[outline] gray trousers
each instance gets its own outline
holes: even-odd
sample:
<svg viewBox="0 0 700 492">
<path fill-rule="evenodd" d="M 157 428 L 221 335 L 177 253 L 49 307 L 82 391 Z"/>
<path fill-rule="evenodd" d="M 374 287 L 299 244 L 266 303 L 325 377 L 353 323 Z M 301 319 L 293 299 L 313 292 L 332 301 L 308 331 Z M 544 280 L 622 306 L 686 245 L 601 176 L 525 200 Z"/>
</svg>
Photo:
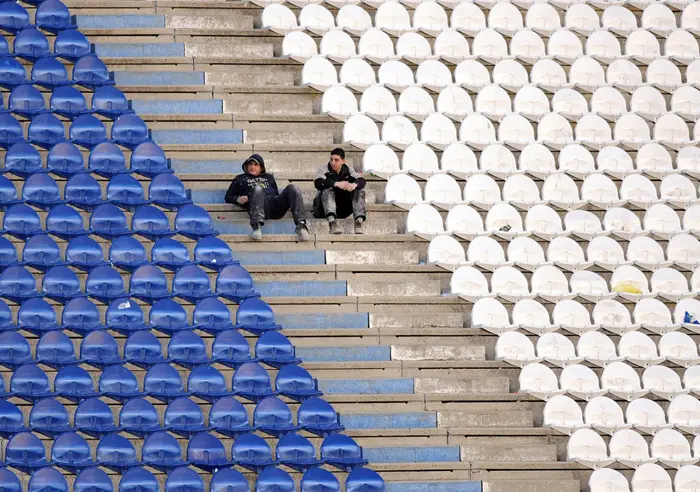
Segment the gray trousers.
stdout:
<svg viewBox="0 0 700 492">
<path fill-rule="evenodd" d="M 283 217 L 287 211 L 291 211 L 295 224 L 305 220 L 304 208 L 302 194 L 300 188 L 295 184 L 290 184 L 283 189 L 277 196 L 272 197 L 266 194 L 265 190 L 261 186 L 256 186 L 251 193 L 249 197 L 249 213 L 251 227 L 259 224 L 263 224 L 265 219 L 279 219 Z"/>
<path fill-rule="evenodd" d="M 329 188 L 318 193 L 314 201 L 314 216 L 318 218 L 324 218 L 333 217 L 341 219 L 346 218 L 351 215 L 356 219 L 361 218 L 366 221 L 366 211 L 365 190 L 363 189 L 350 192 L 334 188 Z"/>
</svg>

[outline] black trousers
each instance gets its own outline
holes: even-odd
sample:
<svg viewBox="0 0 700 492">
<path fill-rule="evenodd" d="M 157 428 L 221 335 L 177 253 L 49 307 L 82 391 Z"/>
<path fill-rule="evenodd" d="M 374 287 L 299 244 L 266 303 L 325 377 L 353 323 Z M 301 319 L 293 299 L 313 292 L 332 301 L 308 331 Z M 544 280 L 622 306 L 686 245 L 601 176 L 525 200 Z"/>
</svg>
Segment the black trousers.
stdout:
<svg viewBox="0 0 700 492">
<path fill-rule="evenodd" d="M 249 212 L 251 226 L 260 225 L 264 224 L 264 219 L 281 219 L 287 212 L 291 210 L 295 224 L 305 220 L 302 194 L 300 188 L 295 184 L 290 184 L 283 189 L 277 196 L 273 197 L 267 195 L 262 187 L 256 186 L 251 193 L 249 197 Z"/>
<path fill-rule="evenodd" d="M 331 216 L 341 219 L 348 218 L 351 214 L 356 219 L 361 218 L 366 221 L 366 211 L 365 190 L 363 189 L 350 192 L 334 188 L 329 188 L 318 193 L 315 198 L 313 208 L 314 216 L 318 218 L 327 218 Z"/>
</svg>

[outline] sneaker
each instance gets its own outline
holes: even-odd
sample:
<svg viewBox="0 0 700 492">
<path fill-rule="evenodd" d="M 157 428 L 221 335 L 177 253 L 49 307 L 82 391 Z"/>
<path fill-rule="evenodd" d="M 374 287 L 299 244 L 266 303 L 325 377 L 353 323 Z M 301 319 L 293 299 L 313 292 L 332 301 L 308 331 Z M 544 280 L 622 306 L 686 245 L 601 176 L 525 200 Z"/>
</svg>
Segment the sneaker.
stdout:
<svg viewBox="0 0 700 492">
<path fill-rule="evenodd" d="M 360 235 L 364 234 L 363 222 L 364 222 L 362 218 L 355 220 L 354 230 L 355 234 L 359 234 Z"/>
<path fill-rule="evenodd" d="M 255 225 L 257 226 L 253 226 L 253 230 L 250 235 L 250 239 L 256 241 L 261 241 L 262 239 L 262 231 L 260 225 Z"/>
<path fill-rule="evenodd" d="M 329 220 L 329 233 L 332 234 L 342 234 L 342 230 L 340 229 L 336 220 Z"/>
<path fill-rule="evenodd" d="M 305 221 L 303 221 L 298 223 L 295 230 L 297 237 L 298 241 L 306 242 L 311 240 L 311 236 Z"/>
</svg>

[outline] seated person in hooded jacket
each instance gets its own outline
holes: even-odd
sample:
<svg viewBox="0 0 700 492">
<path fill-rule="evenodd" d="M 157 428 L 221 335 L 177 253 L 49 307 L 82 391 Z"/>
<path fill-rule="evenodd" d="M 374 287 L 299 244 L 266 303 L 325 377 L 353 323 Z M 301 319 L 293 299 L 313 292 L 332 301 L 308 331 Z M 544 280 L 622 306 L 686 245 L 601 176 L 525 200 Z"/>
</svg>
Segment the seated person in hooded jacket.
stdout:
<svg viewBox="0 0 700 492">
<path fill-rule="evenodd" d="M 352 214 L 355 220 L 354 228 L 355 234 L 363 234 L 363 223 L 366 219 L 366 208 L 364 187 L 366 183 L 363 177 L 345 163 L 345 153 L 343 149 L 337 148 L 332 150 L 328 164 L 317 170 L 314 181 L 314 185 L 318 191 L 313 204 L 313 215 L 318 218 L 327 218 L 329 225 L 330 234 L 338 234 L 342 233 L 337 223 L 336 218 L 346 218 Z"/>
<path fill-rule="evenodd" d="M 272 174 L 266 172 L 264 160 L 259 154 L 253 154 L 241 165 L 244 173 L 236 176 L 230 185 L 225 197 L 227 203 L 239 205 L 248 211 L 252 232 L 250 236 L 252 240 L 262 240 L 262 234 L 261 229 L 266 219 L 281 219 L 290 209 L 296 226 L 296 233 L 299 241 L 310 241 L 310 235 L 307 227 L 301 190 L 296 184 L 289 184 L 280 193 L 277 184 Z"/>
</svg>

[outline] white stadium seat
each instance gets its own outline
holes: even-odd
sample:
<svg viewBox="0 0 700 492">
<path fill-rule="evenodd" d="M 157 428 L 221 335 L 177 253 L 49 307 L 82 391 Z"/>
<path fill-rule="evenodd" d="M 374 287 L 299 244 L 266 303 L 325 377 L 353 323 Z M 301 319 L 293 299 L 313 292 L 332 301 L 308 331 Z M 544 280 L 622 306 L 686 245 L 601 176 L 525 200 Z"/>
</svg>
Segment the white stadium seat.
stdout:
<svg viewBox="0 0 700 492">
<path fill-rule="evenodd" d="M 559 333 L 545 333 L 539 337 L 536 346 L 536 350 L 538 357 L 542 357 L 546 362 L 559 367 L 566 367 L 572 364 L 577 364 L 583 361 L 583 358 L 577 356 L 572 342 L 566 337 Z M 560 386 L 564 389 L 568 391 L 572 388 L 564 385 L 565 380 L 560 377 Z M 567 382 L 575 382 L 574 379 L 566 379 Z M 577 388 L 577 391 L 583 391 L 583 388 Z M 594 375 L 596 385 L 598 384 L 597 379 Z"/>
<path fill-rule="evenodd" d="M 512 59 L 503 59 L 494 66 L 492 73 L 493 81 L 501 87 L 506 90 L 513 93 L 525 86 L 529 83 L 529 79 L 528 74 L 524 67 L 517 61 Z"/>
<path fill-rule="evenodd" d="M 638 29 L 631 32 L 627 38 L 625 45 L 624 55 L 630 57 L 638 62 L 642 64 L 647 65 L 656 58 L 662 56 L 659 43 L 654 34 L 648 30 Z"/>
<path fill-rule="evenodd" d="M 450 289 L 452 293 L 472 302 L 476 302 L 483 298 L 488 298 L 492 297 L 489 291 L 488 281 L 482 273 L 473 267 L 469 266 L 461 266 L 453 272 L 450 282 Z M 502 333 L 506 330 L 500 325 L 497 330 Z M 477 310 L 477 318 L 478 320 L 480 311 Z M 499 307 L 497 313 L 502 314 Z M 472 309 L 472 322 L 474 313 Z"/>
<path fill-rule="evenodd" d="M 667 409 L 668 420 L 674 427 L 687 433 L 697 435 L 700 430 L 700 402 L 696 396 L 679 394 L 672 399 Z"/>
<path fill-rule="evenodd" d="M 437 174 L 430 177 L 427 182 L 425 187 L 424 194 L 425 200 L 439 207 L 448 209 L 452 206 L 462 202 L 462 191 L 455 179 L 448 175 L 444 174 Z"/>
<path fill-rule="evenodd" d="M 422 85 L 427 88 L 436 92 L 438 92 L 443 88 L 452 85 L 453 83 L 452 75 L 448 67 L 438 60 L 426 60 L 421 62 L 416 71 L 416 80 L 417 84 Z"/>
<path fill-rule="evenodd" d="M 626 37 L 631 31 L 635 30 L 638 26 L 637 20 L 633 12 L 624 7 L 616 5 L 613 5 L 603 10 L 601 19 L 603 27 L 608 29 L 615 33 Z"/>
<path fill-rule="evenodd" d="M 649 65 L 646 72 L 646 82 L 652 85 L 658 89 L 667 92 L 673 92 L 683 83 L 681 73 L 675 63 L 667 59 L 662 58 L 652 61 Z M 692 82 L 692 71 L 690 67 L 686 70 L 686 76 L 689 82 Z"/>
<path fill-rule="evenodd" d="M 619 463 L 632 468 L 636 468 L 647 463 L 652 463 L 657 460 L 651 458 L 648 445 L 644 438 L 636 431 L 629 429 L 622 429 L 615 432 L 610 439 L 609 444 L 610 457 L 614 459 Z M 637 402 L 644 400 L 636 400 L 630 404 L 630 406 Z"/>
<path fill-rule="evenodd" d="M 585 240 L 589 240 L 600 235 L 608 234 L 603 231 L 601 222 L 596 215 L 591 212 L 582 210 L 572 210 L 565 215 L 564 220 L 565 230 L 571 234 Z"/>
<path fill-rule="evenodd" d="M 468 261 L 473 263 L 481 268 L 489 271 L 493 271 L 504 265 L 511 265 L 505 259 L 505 253 L 500 245 L 492 237 L 486 236 L 480 236 L 471 241 L 467 249 L 467 255 Z"/>
<path fill-rule="evenodd" d="M 583 95 L 578 91 L 573 89 L 565 88 L 557 91 L 552 98 L 552 110 L 572 121 L 576 121 L 589 113 L 588 103 Z"/>
<path fill-rule="evenodd" d="M 542 118 L 539 122 L 537 132 L 537 141 L 554 150 L 560 150 L 568 144 L 573 143 L 573 132 L 569 123 L 563 116 L 555 113 L 549 113 Z"/>
<path fill-rule="evenodd" d="M 496 361 L 503 361 L 515 366 L 522 367 L 528 364 L 539 362 L 541 358 L 535 356 L 535 349 L 531 341 L 524 334 L 514 331 L 509 331 L 498 336 L 495 347 Z M 489 301 L 493 300 L 484 299 Z"/>
<path fill-rule="evenodd" d="M 406 169 L 407 163 L 407 152 L 419 138 L 414 124 L 407 118 L 401 115 L 393 115 L 386 118 L 382 127 L 382 141 L 397 149 L 405 150 L 402 162 L 402 169 Z M 381 115 L 377 113 L 371 113 L 375 119 L 380 119 Z M 433 159 L 435 164 L 434 169 L 437 170 L 437 157 Z M 409 153 L 409 160 L 415 159 L 413 154 Z M 374 108 L 378 111 L 383 110 L 379 105 Z"/>
<path fill-rule="evenodd" d="M 563 272 L 558 268 L 552 265 L 544 265 L 535 270 L 531 278 L 532 292 L 545 301 L 554 303 L 573 298 L 575 295 L 570 292 L 568 282 Z"/>
<path fill-rule="evenodd" d="M 672 428 L 672 425 L 667 423 L 665 413 L 659 404 L 652 400 L 645 398 L 638 398 L 628 404 L 625 412 L 626 420 L 629 423 L 636 429 L 642 432 L 652 435 L 663 429 Z"/>
<path fill-rule="evenodd" d="M 535 2 L 528 9 L 525 18 L 525 26 L 546 37 L 555 31 L 561 28 L 560 16 L 551 4 Z"/>
<path fill-rule="evenodd" d="M 455 127 L 452 121 L 442 114 L 436 113 L 429 116 L 423 121 L 420 132 L 420 137 L 421 141 L 439 150 L 443 150 L 453 143 L 457 142 L 457 135 Z"/>
<path fill-rule="evenodd" d="M 637 302 L 643 298 L 653 296 L 650 292 L 647 276 L 634 266 L 630 265 L 622 265 L 615 269 L 610 279 L 611 291 L 617 293 L 618 297 L 632 301 Z"/>
<path fill-rule="evenodd" d="M 607 82 L 617 89 L 629 93 L 633 92 L 635 88 L 639 86 L 643 83 L 642 74 L 638 67 L 630 61 L 626 59 L 617 59 L 610 64 L 606 71 L 606 78 Z"/>
<path fill-rule="evenodd" d="M 672 95 L 670 103 L 670 110 L 678 114 L 683 118 L 687 120 L 697 121 L 700 117 L 700 90 L 691 86 L 684 86 L 678 88 Z"/>
<path fill-rule="evenodd" d="M 327 58 L 341 63 L 349 59 L 357 56 L 355 43 L 348 33 L 340 29 L 336 29 L 325 32 L 320 42 L 319 53 Z"/>
<path fill-rule="evenodd" d="M 653 183 L 646 177 L 639 174 L 630 174 L 623 178 L 619 191 L 621 199 L 634 206 L 645 209 L 661 201 L 658 196 L 657 190 Z"/>
<path fill-rule="evenodd" d="M 593 309 L 592 315 L 594 323 L 606 330 L 621 336 L 630 332 L 634 332 L 639 329 L 639 326 L 632 323 L 630 314 L 626 307 L 619 302 L 614 300 L 606 299 L 596 304 Z M 618 346 L 619 355 L 624 357 L 627 355 L 622 353 L 622 347 Z M 577 272 L 575 275 L 592 272 Z M 601 284 L 600 289 L 604 289 Z"/>
<path fill-rule="evenodd" d="M 379 71 L 379 83 L 387 83 L 382 80 L 382 72 L 384 72 L 385 79 L 397 84 L 399 82 L 403 83 L 406 76 L 405 71 L 399 68 L 401 64 L 398 65 L 384 62 L 392 61 L 396 62 L 399 57 L 395 54 L 394 45 L 388 34 L 380 29 L 370 29 L 362 33 L 358 45 L 358 55 L 373 62 L 382 64 Z M 413 85 L 413 76 L 409 68 L 410 81 L 407 85 Z"/>
<path fill-rule="evenodd" d="M 367 149 L 363 155 L 363 173 L 368 174 L 373 174 L 382 177 L 387 178 L 392 175 L 400 172 L 399 159 L 394 151 L 384 144 L 374 144 Z"/>
<path fill-rule="evenodd" d="M 693 465 L 684 465 L 676 473 L 674 479 L 674 486 L 675 492 L 693 492 L 693 490 L 697 488 L 697 485 L 700 481 L 700 467 Z"/>
<path fill-rule="evenodd" d="M 508 302 L 516 302 L 521 299 L 526 298 L 533 298 L 534 296 L 530 291 L 527 280 L 523 273 L 511 266 L 503 266 L 495 269 L 491 279 L 491 291 L 499 297 Z"/>
<path fill-rule="evenodd" d="M 300 62 L 304 62 L 314 56 L 318 55 L 318 47 L 312 37 L 306 33 L 299 31 L 293 31 L 286 34 L 282 42 L 282 56 L 288 57 Z"/>
<path fill-rule="evenodd" d="M 578 57 L 572 62 L 569 74 L 569 81 L 573 84 L 580 90 L 587 92 L 592 93 L 598 88 L 606 85 L 605 73 L 600 63 L 591 57 Z"/>
<path fill-rule="evenodd" d="M 586 55 L 590 56 L 602 63 L 609 64 L 614 60 L 620 58 L 622 54 L 620 44 L 614 34 L 607 30 L 603 29 L 595 31 L 588 35 L 585 45 L 585 51 Z"/>
<path fill-rule="evenodd" d="M 490 64 L 494 64 L 503 59 L 509 57 L 507 43 L 501 34 L 492 29 L 482 29 L 475 35 L 472 46 L 472 51 L 473 55 Z"/>
<path fill-rule="evenodd" d="M 697 344 L 685 333 L 675 331 L 664 334 L 658 342 L 660 356 L 664 357 L 669 361 L 680 366 L 687 367 L 700 363 Z"/>
<path fill-rule="evenodd" d="M 589 243 L 587 249 L 587 256 L 590 261 L 600 268 L 610 271 L 614 271 L 618 266 L 631 263 L 626 259 L 620 243 L 607 236 L 599 236 L 592 239 Z"/>
<path fill-rule="evenodd" d="M 619 404 L 610 398 L 605 396 L 601 396 L 594 398 L 587 403 L 584 410 L 584 421 L 594 429 L 604 434 L 611 435 L 622 429 L 628 429 L 632 426 L 625 422 L 623 412 Z"/>
<path fill-rule="evenodd" d="M 608 468 L 599 468 L 601 469 L 594 470 L 588 481 L 588 486 L 591 492 L 609 492 L 613 491 L 618 492 L 630 492 L 629 484 L 625 476 L 616 470 Z"/>
<path fill-rule="evenodd" d="M 596 306 L 602 309 L 605 305 L 599 302 L 600 301 L 613 298 L 615 294 L 610 293 L 607 282 L 601 276 L 594 272 L 586 271 L 577 271 L 572 274 L 569 281 L 572 292 L 577 294 L 582 299 L 592 302 L 598 302 Z M 593 313 L 595 321 L 595 309 Z"/>
<path fill-rule="evenodd" d="M 455 2 L 457 3 L 452 12 L 450 19 L 450 27 L 472 37 L 482 30 L 486 28 L 486 18 L 483 12 L 476 4 L 468 2 Z"/>
<path fill-rule="evenodd" d="M 461 265 L 466 264 L 466 258 L 464 249 L 456 239 L 450 236 L 442 235 L 432 239 L 428 247 L 427 258 L 429 264 L 436 264 L 444 266 L 448 269 L 453 270 Z"/>
<path fill-rule="evenodd" d="M 437 111 L 456 121 L 461 121 L 464 117 L 473 112 L 473 107 L 471 98 L 465 90 L 458 85 L 452 85 L 444 87 L 440 91 L 436 103 Z"/>
<path fill-rule="evenodd" d="M 558 159 L 559 169 L 575 177 L 583 179 L 588 175 L 595 172 L 595 161 L 590 151 L 579 144 L 569 144 L 562 148 Z"/>
<path fill-rule="evenodd" d="M 556 237 L 568 235 L 568 232 L 564 231 L 561 219 L 558 213 L 546 205 L 534 205 L 528 211 L 524 220 L 525 230 L 544 240 L 551 241 Z"/>
<path fill-rule="evenodd" d="M 375 27 L 380 28 L 393 35 L 398 35 L 406 31 L 412 30 L 412 28 L 409 14 L 405 7 L 396 1 L 390 0 L 383 3 L 378 7 L 374 17 Z"/>
<path fill-rule="evenodd" d="M 448 146 L 442 153 L 440 161 L 440 169 L 443 171 L 464 179 L 471 175 L 479 172 L 477 159 L 473 151 L 461 143 L 457 142 Z"/>
<path fill-rule="evenodd" d="M 499 301 L 492 298 L 490 295 L 477 295 L 472 310 L 471 319 L 473 327 L 482 329 L 499 335 L 516 330 L 518 327 L 510 322 L 507 310 Z M 480 282 L 484 279 L 474 275 L 472 271 L 469 278 Z M 464 278 L 465 274 L 470 273 L 465 270 L 459 273 L 460 278 Z M 470 296 L 471 294 L 460 293 L 459 296 Z M 530 360 L 526 363 L 533 362 L 538 362 L 539 360 Z M 525 351 L 529 353 L 529 348 Z"/>
<path fill-rule="evenodd" d="M 623 240 L 631 240 L 634 236 L 648 234 L 648 231 L 643 231 L 639 218 L 635 213 L 628 209 L 618 207 L 614 208 L 610 208 L 605 214 L 603 221 L 604 230 L 609 231 L 613 236 Z"/>
<path fill-rule="evenodd" d="M 302 85 L 310 86 L 316 88 L 317 90 L 324 91 L 333 86 L 338 84 L 338 78 L 337 73 L 332 63 L 326 58 L 319 56 L 311 56 L 304 64 L 301 74 L 301 81 Z"/>
<path fill-rule="evenodd" d="M 554 429 L 564 434 L 570 435 L 578 429 L 588 428 L 589 426 L 583 422 L 583 417 L 582 410 L 576 402 L 567 396 L 559 395 L 551 398 L 545 405 L 543 412 L 543 426 Z"/>
<path fill-rule="evenodd" d="M 336 23 L 337 27 L 345 30 L 352 34 L 358 35 L 372 28 L 372 21 L 368 12 L 360 6 L 350 4 L 342 6 L 336 15 Z"/>
<path fill-rule="evenodd" d="M 641 27 L 649 30 L 657 34 L 665 37 L 673 30 L 677 28 L 675 14 L 666 6 L 661 4 L 653 3 L 644 8 L 641 18 Z"/>
<path fill-rule="evenodd" d="M 518 9 L 515 5 L 504 2 L 496 4 L 490 11 L 488 17 L 488 27 L 494 29 L 502 34 L 506 36 L 511 37 L 518 31 L 524 27 L 523 18 Z"/>
<path fill-rule="evenodd" d="M 551 265 L 551 262 L 547 262 L 542 247 L 530 237 L 521 236 L 515 238 L 509 242 L 507 249 L 508 260 L 512 262 L 519 268 L 529 271 L 535 271 L 539 266 Z"/>
<path fill-rule="evenodd" d="M 501 144 L 492 144 L 484 148 L 479 159 L 479 166 L 481 170 L 487 173 L 495 178 L 506 179 L 513 174 L 517 173 L 517 165 L 515 157 L 511 151 L 505 146 Z"/>
<path fill-rule="evenodd" d="M 534 177 L 545 180 L 549 177 L 562 174 L 556 172 L 556 163 L 552 152 L 543 145 L 538 143 L 531 143 L 524 147 L 520 153 L 518 161 L 518 169 Z M 547 186 L 546 180 L 542 192 L 544 197 Z"/>
<path fill-rule="evenodd" d="M 461 123 L 460 128 L 459 141 L 464 143 L 475 150 L 482 150 L 488 146 L 496 142 L 496 132 L 492 122 L 482 115 L 477 113 L 474 113 L 467 116 Z"/>
<path fill-rule="evenodd" d="M 520 329 L 539 335 L 557 330 L 559 327 L 551 323 L 549 314 L 544 306 L 535 300 L 529 299 L 522 299 L 514 305 L 512 313 L 513 323 L 517 325 Z"/>
<path fill-rule="evenodd" d="M 562 329 L 575 334 L 582 335 L 588 332 L 594 331 L 598 328 L 591 322 L 590 312 L 578 302 L 573 300 L 564 300 L 553 307 L 552 318 L 555 325 L 559 325 Z"/>
<path fill-rule="evenodd" d="M 511 240 L 516 237 L 524 234 L 522 219 L 518 211 L 512 206 L 503 202 L 494 204 L 488 212 L 484 221 L 486 231 L 488 231 L 492 234 L 507 240 Z"/>
<path fill-rule="evenodd" d="M 265 29 L 269 29 L 280 34 L 284 34 L 299 29 L 296 17 L 292 10 L 283 5 L 273 3 L 266 6 L 263 10 L 261 16 L 261 27 Z"/>
<path fill-rule="evenodd" d="M 392 93 L 385 87 L 378 85 L 367 88 L 363 93 L 360 99 L 360 111 L 375 120 L 380 121 L 384 121 L 389 117 L 397 114 L 397 110 L 396 101 Z"/>
<path fill-rule="evenodd" d="M 566 11 L 564 18 L 564 26 L 569 29 L 573 30 L 583 35 L 588 35 L 593 31 L 600 28 L 600 20 L 598 15 L 592 7 L 583 3 L 573 3 Z"/>
<path fill-rule="evenodd" d="M 485 233 L 483 222 L 480 214 L 470 206 L 465 204 L 460 204 L 451 208 L 446 218 L 446 231 L 451 234 L 457 235 L 471 240 L 480 235 Z"/>
<path fill-rule="evenodd" d="M 578 59 L 584 56 L 583 47 L 581 42 L 576 34 L 566 29 L 561 29 L 554 32 L 549 38 L 547 45 L 547 54 L 563 64 L 569 65 L 574 63 Z"/>
<path fill-rule="evenodd" d="M 380 142 L 379 131 L 375 122 L 370 118 L 363 114 L 357 114 L 349 117 L 345 122 L 343 129 L 343 141 L 362 149 L 366 149 L 372 145 Z"/>
<path fill-rule="evenodd" d="M 434 58 L 432 52 L 431 47 L 426 38 L 420 34 L 415 32 L 408 32 L 401 34 L 396 43 L 396 54 L 405 60 L 416 64 L 429 59 Z"/>
<path fill-rule="evenodd" d="M 688 393 L 689 391 L 682 388 L 681 380 L 677 373 L 668 367 L 664 366 L 652 366 L 644 370 L 642 377 L 643 387 L 652 394 L 667 400 L 673 400 L 676 396 Z"/>
<path fill-rule="evenodd" d="M 550 105 L 549 100 L 541 89 L 533 85 L 526 85 L 518 90 L 513 100 L 513 111 L 534 122 L 539 121 L 545 115 L 550 112 Z"/>
<path fill-rule="evenodd" d="M 666 102 L 663 96 L 659 90 L 650 86 L 641 86 L 634 90 L 630 99 L 630 110 L 635 113 L 650 121 L 657 121 L 657 119 L 667 112 Z"/>
<path fill-rule="evenodd" d="M 638 151 L 635 161 L 635 167 L 639 170 L 653 177 L 662 178 L 668 174 L 673 173 L 673 162 L 671 156 L 666 148 L 657 143 L 644 144 Z"/>
<path fill-rule="evenodd" d="M 354 94 L 347 88 L 343 86 L 334 86 L 325 91 L 322 97 L 321 104 L 321 112 L 337 119 L 344 120 L 353 115 L 358 113 L 358 109 L 357 100 Z"/>
<path fill-rule="evenodd" d="M 613 132 L 615 140 L 619 140 L 623 146 L 629 150 L 637 150 L 643 145 L 652 141 L 649 127 L 642 117 L 633 113 L 627 113 L 619 118 L 615 123 Z"/>
<path fill-rule="evenodd" d="M 524 366 L 519 375 L 519 382 L 520 392 L 527 394 L 545 401 L 554 396 L 564 394 L 564 390 L 560 389 L 558 383 L 557 376 L 551 369 L 544 365 L 539 363 L 532 363 Z M 582 432 L 588 429 L 584 429 L 576 432 Z M 594 457 L 589 455 L 590 459 Z M 569 443 L 572 443 L 570 438 Z"/>
<path fill-rule="evenodd" d="M 632 487 L 632 492 L 646 492 L 650 491 L 661 492 L 673 492 L 671 479 L 667 472 L 660 466 L 654 463 L 647 463 L 636 469 L 630 482 Z"/>
<path fill-rule="evenodd" d="M 579 429 L 570 436 L 567 445 L 567 460 L 576 462 L 586 467 L 596 469 L 596 468 L 608 466 L 614 462 L 615 460 L 609 456 L 607 447 L 601 436 L 594 431 L 589 429 Z"/>
<path fill-rule="evenodd" d="M 362 92 L 372 86 L 377 85 L 376 76 L 374 71 L 366 60 L 354 58 L 344 62 L 339 72 L 340 83 L 357 91 Z"/>
<path fill-rule="evenodd" d="M 572 364 L 563 369 L 560 375 L 560 385 L 562 389 L 566 390 L 569 394 L 581 399 L 588 400 L 602 395 L 607 392 L 601 389 L 598 378 L 594 371 L 588 367 L 580 364 Z"/>
<path fill-rule="evenodd" d="M 433 51 L 434 55 L 440 57 L 441 59 L 450 63 L 456 64 L 470 57 L 470 50 L 469 45 L 466 39 L 458 30 L 445 28 L 436 37 L 433 47 Z"/>
<path fill-rule="evenodd" d="M 330 30 L 335 28 L 335 20 L 333 14 L 324 7 L 317 4 L 309 4 L 303 7 L 299 15 L 299 26 L 308 31 L 321 35 Z"/>
<path fill-rule="evenodd" d="M 554 92 L 561 88 L 570 87 L 566 73 L 560 64 L 553 60 L 549 59 L 541 59 L 533 65 L 530 74 L 530 80 L 540 88 L 548 92 Z"/>
<path fill-rule="evenodd" d="M 418 204 L 410 209 L 406 217 L 406 233 L 411 234 L 415 234 L 424 237 L 431 238 L 436 235 L 444 234 L 445 233 L 442 219 L 438 211 L 428 204 Z"/>
<path fill-rule="evenodd" d="M 417 5 L 413 15 L 413 27 L 419 29 L 423 32 L 429 35 L 436 36 L 441 32 L 449 27 L 447 15 L 442 7 L 433 1 L 423 1 Z"/>
<path fill-rule="evenodd" d="M 586 260 L 584 252 L 580 245 L 576 241 L 569 237 L 557 237 L 552 240 L 547 248 L 547 260 L 554 263 L 560 269 L 573 272 L 579 270 L 584 270 L 590 267 L 593 263 Z"/>
<path fill-rule="evenodd" d="M 581 334 L 577 344 L 577 351 L 578 355 L 591 364 L 601 367 L 605 367 L 610 363 L 622 361 L 624 358 L 617 355 L 616 348 L 614 344 L 610 338 L 598 331 L 592 331 Z"/>
<path fill-rule="evenodd" d="M 398 99 L 398 111 L 412 119 L 419 121 L 423 121 L 427 116 L 435 112 L 435 106 L 432 98 L 423 88 L 417 87 L 409 87 L 401 93 Z"/>
<path fill-rule="evenodd" d="M 633 317 L 634 322 L 652 333 L 663 334 L 680 329 L 681 325 L 673 323 L 670 310 L 661 300 L 647 298 L 640 301 L 634 306 Z M 652 292 L 654 289 L 654 283 L 652 277 Z"/>
<path fill-rule="evenodd" d="M 498 130 L 498 136 L 499 140 L 508 147 L 517 151 L 523 149 L 535 141 L 535 133 L 533 128 L 529 121 L 523 116 L 519 114 L 509 114 L 502 119 Z"/>
<path fill-rule="evenodd" d="M 510 54 L 519 60 L 526 64 L 532 65 L 539 60 L 547 57 L 544 43 L 541 36 L 530 29 L 521 29 L 512 36 L 510 44 Z"/>
<path fill-rule="evenodd" d="M 645 395 L 649 392 L 642 389 L 639 376 L 633 368 L 623 362 L 614 362 L 607 366 L 604 370 L 601 376 L 601 386 L 611 394 L 630 401 Z"/>
<path fill-rule="evenodd" d="M 385 203 L 405 204 L 409 205 L 414 204 L 418 204 L 423 202 L 421 189 L 417 182 L 410 176 L 402 174 L 392 175 L 387 182 L 385 189 Z"/>
<path fill-rule="evenodd" d="M 608 120 L 613 121 L 618 117 L 627 112 L 627 104 L 625 99 L 621 92 L 614 87 L 598 87 L 591 96 L 590 107 L 591 112 L 596 114 Z"/>
</svg>

